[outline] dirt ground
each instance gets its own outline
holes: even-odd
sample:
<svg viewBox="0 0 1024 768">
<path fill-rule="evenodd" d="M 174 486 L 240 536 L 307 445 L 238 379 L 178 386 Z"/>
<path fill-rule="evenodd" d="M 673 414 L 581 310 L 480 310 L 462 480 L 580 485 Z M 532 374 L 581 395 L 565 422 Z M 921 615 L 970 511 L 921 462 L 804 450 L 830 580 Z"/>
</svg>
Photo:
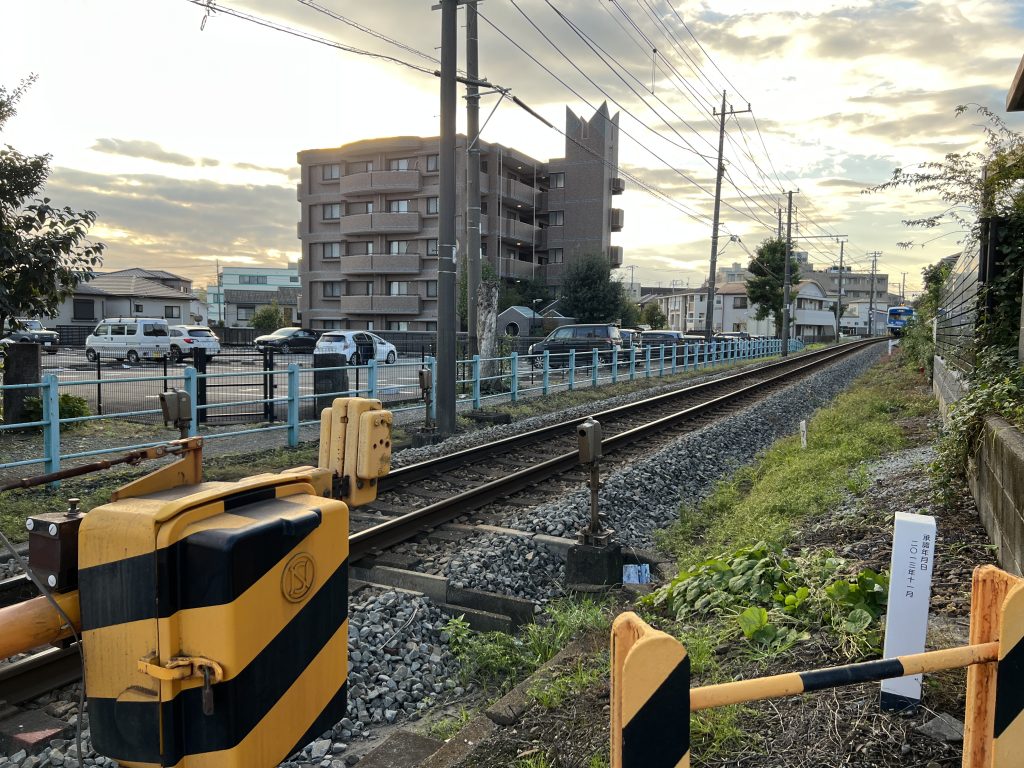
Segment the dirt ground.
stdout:
<svg viewBox="0 0 1024 768">
<path fill-rule="evenodd" d="M 925 676 L 922 706 L 912 714 L 896 715 L 878 711 L 879 684 L 869 683 L 784 699 L 747 704 L 728 714 L 735 736 L 715 749 L 693 749 L 693 766 L 734 766 L 744 768 L 829 768 L 849 765 L 864 768 L 941 768 L 960 764 L 962 743 L 953 735 L 949 741 L 917 731 L 943 712 L 958 724 L 963 722 L 966 672 L 956 670 Z M 848 497 L 834 513 L 805 529 L 793 548 L 831 549 L 846 560 L 852 573 L 863 568 L 888 570 L 891 549 L 893 513 L 897 511 L 918 511 L 935 516 L 938 534 L 932 591 L 928 649 L 967 643 L 971 573 L 976 566 L 994 563 L 994 554 L 968 492 L 963 488 L 951 503 L 939 504 L 928 471 L 938 427 L 935 415 L 902 421 L 909 447 L 866 467 L 872 482 L 864 493 Z M 609 693 L 606 679 L 551 710 L 536 705 L 515 725 L 498 729 L 461 766 L 468 768 L 597 768 L 607 766 Z M 744 678 L 821 667 L 843 662 L 822 637 L 812 637 L 764 668 L 730 648 L 722 648 L 718 660 L 727 677 Z"/>
</svg>

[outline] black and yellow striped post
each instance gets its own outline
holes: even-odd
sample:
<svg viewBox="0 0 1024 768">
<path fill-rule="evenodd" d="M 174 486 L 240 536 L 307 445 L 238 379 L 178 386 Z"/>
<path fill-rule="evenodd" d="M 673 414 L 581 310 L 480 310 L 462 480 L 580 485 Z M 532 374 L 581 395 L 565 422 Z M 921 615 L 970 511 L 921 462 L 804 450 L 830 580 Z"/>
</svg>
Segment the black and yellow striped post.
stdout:
<svg viewBox="0 0 1024 768">
<path fill-rule="evenodd" d="M 1024 760 L 1024 687 L 1024 584 L 1018 584 L 1008 594 L 1003 604 L 999 640 L 998 666 L 996 674 L 996 682 L 993 733 L 993 755 L 992 768 L 1008 768 L 1021 765 Z"/>
<path fill-rule="evenodd" d="M 611 638 L 611 768 L 689 768 L 689 699 L 690 666 L 685 647 L 674 638 L 649 626 L 634 613 L 628 612 L 618 616 L 613 624 Z"/>
</svg>

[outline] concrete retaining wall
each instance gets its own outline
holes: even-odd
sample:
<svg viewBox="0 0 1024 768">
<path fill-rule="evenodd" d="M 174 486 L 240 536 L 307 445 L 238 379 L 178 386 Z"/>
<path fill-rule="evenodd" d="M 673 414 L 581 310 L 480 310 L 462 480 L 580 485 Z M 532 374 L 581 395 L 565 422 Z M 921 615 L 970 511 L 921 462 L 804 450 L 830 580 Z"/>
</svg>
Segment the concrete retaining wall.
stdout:
<svg viewBox="0 0 1024 768">
<path fill-rule="evenodd" d="M 1017 575 L 1024 575 L 1024 479 L 1024 434 L 1001 417 L 991 416 L 986 421 L 982 442 L 968 472 L 969 484 L 983 523 L 993 544 L 997 547 L 998 560 L 1002 567 Z"/>
<path fill-rule="evenodd" d="M 933 392 L 938 400 L 940 408 L 944 421 L 948 415 L 950 407 L 966 393 L 966 386 L 960 373 L 951 367 L 947 366 L 943 358 L 936 355 L 933 359 L 934 368 L 933 381 Z"/>
</svg>

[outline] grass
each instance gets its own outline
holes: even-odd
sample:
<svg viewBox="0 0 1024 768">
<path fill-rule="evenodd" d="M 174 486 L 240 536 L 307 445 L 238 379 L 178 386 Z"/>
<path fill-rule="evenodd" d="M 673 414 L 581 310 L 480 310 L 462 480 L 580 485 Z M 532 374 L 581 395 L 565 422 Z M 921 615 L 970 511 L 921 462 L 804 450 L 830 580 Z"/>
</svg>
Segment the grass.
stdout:
<svg viewBox="0 0 1024 768">
<path fill-rule="evenodd" d="M 607 651 L 575 660 L 569 670 L 550 679 L 536 682 L 526 692 L 532 699 L 546 709 L 558 709 L 567 699 L 577 696 L 607 676 L 609 663 Z"/>
<path fill-rule="evenodd" d="M 67 499 L 73 497 L 81 498 L 80 510 L 86 511 L 108 502 L 112 491 L 124 484 L 157 469 L 161 464 L 154 461 L 132 468 L 117 468 L 63 481 L 56 491 L 45 486 L 29 489 L 17 489 L 0 494 L 0 530 L 13 541 L 23 541 L 28 537 L 23 523 L 29 515 L 51 512 L 63 512 L 67 507 Z M 278 471 L 297 466 L 316 465 L 319 451 L 318 443 L 309 443 L 294 449 L 285 448 L 204 459 L 204 479 L 214 481 L 234 481 L 257 473 Z"/>
<path fill-rule="evenodd" d="M 456 715 L 438 720 L 431 724 L 427 731 L 429 736 L 443 742 L 447 741 L 454 736 L 468 723 L 472 716 L 470 711 L 464 707 L 461 707 Z"/>
<path fill-rule="evenodd" d="M 461 676 L 465 682 L 475 682 L 491 692 L 504 693 L 549 660 L 572 640 L 589 632 L 607 632 L 610 627 L 610 612 L 606 604 L 593 601 L 589 598 L 578 602 L 567 599 L 549 604 L 538 623 L 526 625 L 518 636 L 499 632 L 474 633 L 470 631 L 466 622 L 459 619 L 451 619 L 446 627 L 451 637 L 451 646 L 461 665 Z"/>
<path fill-rule="evenodd" d="M 808 450 L 802 450 L 798 436 L 777 442 L 754 465 L 740 469 L 731 479 L 721 482 L 704 502 L 695 508 L 683 508 L 679 521 L 660 535 L 658 544 L 684 562 L 698 562 L 721 551 L 762 541 L 776 545 L 786 543 L 802 521 L 819 516 L 836 504 L 846 492 L 862 492 L 869 481 L 862 464 L 901 447 L 905 441 L 897 419 L 926 414 L 935 408 L 933 398 L 912 393 L 919 380 L 919 374 L 902 365 L 894 358 L 872 369 L 829 407 L 818 411 L 808 425 Z"/>
</svg>

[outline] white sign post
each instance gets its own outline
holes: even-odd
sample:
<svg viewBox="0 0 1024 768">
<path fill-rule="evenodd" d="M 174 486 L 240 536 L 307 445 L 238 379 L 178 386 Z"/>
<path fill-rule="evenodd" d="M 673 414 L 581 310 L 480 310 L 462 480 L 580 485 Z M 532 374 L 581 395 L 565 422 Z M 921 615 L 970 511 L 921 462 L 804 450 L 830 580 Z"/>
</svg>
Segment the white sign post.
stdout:
<svg viewBox="0 0 1024 768">
<path fill-rule="evenodd" d="M 800 427 L 801 447 L 806 450 L 807 447 L 807 424 L 806 420 L 800 420 Z"/>
<path fill-rule="evenodd" d="M 883 657 L 888 658 L 924 652 L 927 628 L 932 574 L 934 567 L 934 556 L 936 527 L 934 517 L 896 512 Z M 920 703 L 922 675 L 917 675 L 886 680 L 881 683 L 880 705 L 882 710 L 893 711 L 915 707 Z"/>
</svg>

